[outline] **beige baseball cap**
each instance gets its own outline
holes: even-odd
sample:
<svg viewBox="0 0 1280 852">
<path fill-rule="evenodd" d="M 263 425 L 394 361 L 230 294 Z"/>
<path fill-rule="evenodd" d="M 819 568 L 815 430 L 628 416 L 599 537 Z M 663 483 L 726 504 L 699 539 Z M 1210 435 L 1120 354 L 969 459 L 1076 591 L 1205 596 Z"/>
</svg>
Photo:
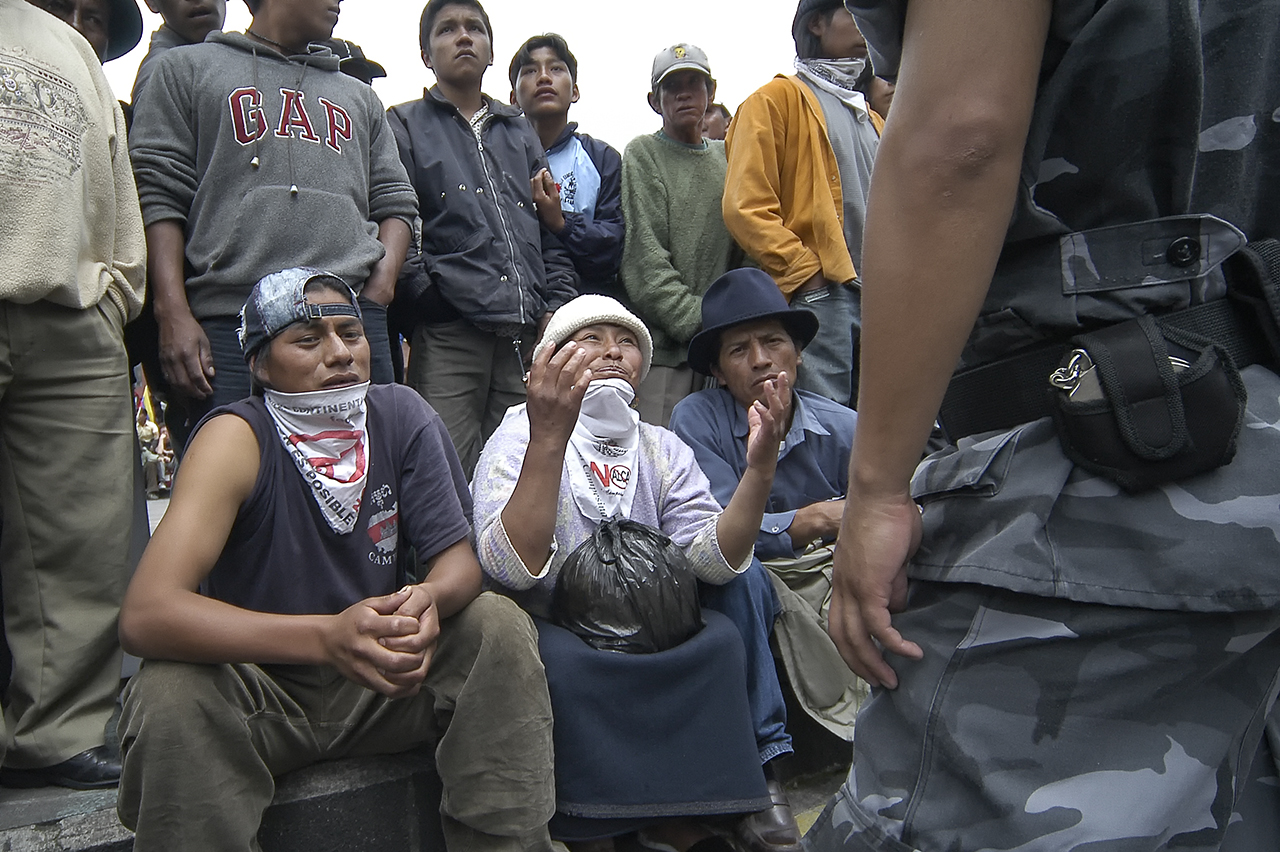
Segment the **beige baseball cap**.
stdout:
<svg viewBox="0 0 1280 852">
<path fill-rule="evenodd" d="M 661 50 L 654 58 L 651 75 L 651 91 L 656 92 L 662 80 L 674 72 L 687 69 L 698 71 L 714 81 L 706 53 L 699 47 L 686 43 L 680 43 Z"/>
</svg>

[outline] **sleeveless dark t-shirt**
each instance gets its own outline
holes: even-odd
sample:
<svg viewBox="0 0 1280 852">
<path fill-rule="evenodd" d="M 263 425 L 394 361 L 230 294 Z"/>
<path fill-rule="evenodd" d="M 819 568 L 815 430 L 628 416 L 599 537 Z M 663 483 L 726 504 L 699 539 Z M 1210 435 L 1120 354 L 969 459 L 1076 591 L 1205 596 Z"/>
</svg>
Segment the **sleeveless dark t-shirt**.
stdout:
<svg viewBox="0 0 1280 852">
<path fill-rule="evenodd" d="M 368 391 L 369 473 L 355 529 L 346 535 L 331 530 L 295 463 L 284 448 L 262 399 L 253 397 L 214 410 L 201 424 L 224 413 L 240 417 L 252 426 L 260 449 L 259 473 L 252 492 L 238 512 L 224 549 L 200 590 L 208 596 L 254 611 L 290 614 L 333 614 L 364 598 L 392 593 L 404 581 L 397 567 L 403 547 L 413 546 L 420 560 L 427 560 L 470 533 L 471 500 L 457 455 L 439 416 L 413 390 L 398 385 L 373 385 Z"/>
</svg>

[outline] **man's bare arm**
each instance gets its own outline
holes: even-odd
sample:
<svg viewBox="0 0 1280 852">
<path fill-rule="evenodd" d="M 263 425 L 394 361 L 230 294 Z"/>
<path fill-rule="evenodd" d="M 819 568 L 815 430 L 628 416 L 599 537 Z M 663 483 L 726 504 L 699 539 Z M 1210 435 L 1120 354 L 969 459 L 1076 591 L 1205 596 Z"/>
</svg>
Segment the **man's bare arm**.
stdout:
<svg viewBox="0 0 1280 852">
<path fill-rule="evenodd" d="M 428 561 L 428 572 L 422 584 L 430 590 L 441 619 L 455 614 L 478 596 L 482 587 L 482 571 L 469 539 L 464 538 Z"/>
<path fill-rule="evenodd" d="M 389 305 L 395 294 L 395 285 L 405 260 L 412 233 L 409 224 L 395 216 L 379 222 L 378 240 L 383 243 L 386 251 L 383 258 L 378 262 L 366 282 L 361 294 L 367 298 L 381 305 Z"/>
<path fill-rule="evenodd" d="M 177 391 L 196 399 L 203 399 L 212 393 L 211 381 L 214 371 L 210 346 L 206 335 L 190 310 L 185 291 L 185 235 L 182 224 L 177 220 L 162 220 L 147 226 L 145 231 L 148 260 L 148 282 L 159 331 L 160 360 L 164 376 Z"/>
<path fill-rule="evenodd" d="M 891 120 L 886 125 L 873 176 L 864 237 L 862 346 L 858 426 L 851 460 L 848 499 L 836 551 L 830 631 L 846 662 L 872 684 L 893 687 L 898 681 L 876 644 L 893 653 L 918 658 L 922 651 L 892 628 L 889 611 L 905 605 L 905 563 L 919 542 L 920 520 L 908 487 L 947 385 L 988 288 L 1010 220 L 1049 19 L 1049 0 L 1010 4 L 995 0 L 913 0 L 907 10 L 902 62 Z"/>
</svg>

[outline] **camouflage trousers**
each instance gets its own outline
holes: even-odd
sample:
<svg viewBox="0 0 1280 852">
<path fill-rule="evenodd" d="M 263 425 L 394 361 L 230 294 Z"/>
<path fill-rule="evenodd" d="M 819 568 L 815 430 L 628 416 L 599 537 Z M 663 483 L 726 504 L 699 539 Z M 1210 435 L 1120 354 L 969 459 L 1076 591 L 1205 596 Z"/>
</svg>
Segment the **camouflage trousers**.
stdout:
<svg viewBox="0 0 1280 852">
<path fill-rule="evenodd" d="M 913 581 L 909 609 L 894 617 L 897 628 L 925 650 L 921 662 L 893 660 L 901 685 L 894 691 L 877 690 L 855 723 L 855 762 L 846 781 L 804 839 L 809 851 L 972 852 L 982 850 L 1122 852 L 1279 849 L 1280 789 L 1264 730 L 1280 684 L 1280 612 L 1209 613 L 1134 609 L 1043 598 L 975 585 Z"/>
</svg>

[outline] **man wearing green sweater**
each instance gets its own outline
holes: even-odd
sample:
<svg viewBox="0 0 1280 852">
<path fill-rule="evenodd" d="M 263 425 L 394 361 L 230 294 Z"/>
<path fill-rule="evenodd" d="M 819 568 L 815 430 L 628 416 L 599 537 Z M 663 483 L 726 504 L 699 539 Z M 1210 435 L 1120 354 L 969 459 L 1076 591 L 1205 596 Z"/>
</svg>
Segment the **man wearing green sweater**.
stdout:
<svg viewBox="0 0 1280 852">
<path fill-rule="evenodd" d="M 634 139 L 625 149 L 622 164 L 622 198 L 626 227 L 621 275 L 629 299 L 653 335 L 653 365 L 636 396 L 641 419 L 665 427 L 676 402 L 701 387 L 704 380 L 684 362 L 687 343 L 699 329 L 702 296 L 711 283 L 731 267 L 738 252 L 725 227 L 720 209 L 727 166 L 724 142 L 702 139 L 702 120 L 716 87 L 705 52 L 693 45 L 678 44 L 660 51 L 653 62 L 648 103 L 664 119 L 661 131 Z"/>
</svg>

